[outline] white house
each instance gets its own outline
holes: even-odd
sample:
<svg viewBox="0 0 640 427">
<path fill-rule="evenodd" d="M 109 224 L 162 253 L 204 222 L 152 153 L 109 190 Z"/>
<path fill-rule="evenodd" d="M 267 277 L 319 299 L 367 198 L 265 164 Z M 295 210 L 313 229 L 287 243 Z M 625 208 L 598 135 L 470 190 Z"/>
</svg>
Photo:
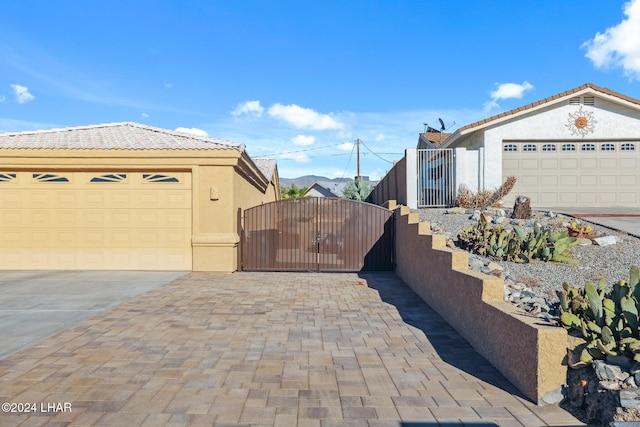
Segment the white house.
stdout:
<svg viewBox="0 0 640 427">
<path fill-rule="evenodd" d="M 500 186 L 508 176 L 517 176 L 517 184 L 504 202 L 509 205 L 517 195 L 529 196 L 534 207 L 627 206 L 640 206 L 640 100 L 591 84 L 586 84 L 579 87 L 462 127 L 436 144 L 432 135 L 421 134 L 418 146 L 430 148 L 453 149 L 455 191 L 462 183 L 473 190 L 491 190 Z M 408 149 L 407 165 L 416 164 L 408 157 L 412 155 Z M 409 169 L 406 178 L 412 180 Z"/>
</svg>

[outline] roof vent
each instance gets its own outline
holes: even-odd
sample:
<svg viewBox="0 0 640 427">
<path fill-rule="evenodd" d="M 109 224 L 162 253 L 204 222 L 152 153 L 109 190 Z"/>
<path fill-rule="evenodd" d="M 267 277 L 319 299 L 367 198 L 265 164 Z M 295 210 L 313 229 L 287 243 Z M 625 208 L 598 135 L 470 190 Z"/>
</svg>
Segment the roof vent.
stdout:
<svg viewBox="0 0 640 427">
<path fill-rule="evenodd" d="M 583 97 L 583 105 L 595 106 L 595 97 L 593 96 L 587 96 Z"/>
<path fill-rule="evenodd" d="M 569 99 L 569 105 L 580 105 L 580 97 L 577 97 Z"/>
</svg>

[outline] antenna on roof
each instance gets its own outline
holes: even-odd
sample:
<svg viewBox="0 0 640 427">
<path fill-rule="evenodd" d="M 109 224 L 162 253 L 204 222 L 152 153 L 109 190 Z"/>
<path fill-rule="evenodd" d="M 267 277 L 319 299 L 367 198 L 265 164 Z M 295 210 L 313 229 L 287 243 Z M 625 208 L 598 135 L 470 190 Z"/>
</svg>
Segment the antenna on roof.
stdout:
<svg viewBox="0 0 640 427">
<path fill-rule="evenodd" d="M 441 129 L 440 130 L 441 132 L 445 130 L 446 128 L 444 123 L 442 119 L 440 118 L 438 118 L 439 121 L 441 125 Z"/>
</svg>

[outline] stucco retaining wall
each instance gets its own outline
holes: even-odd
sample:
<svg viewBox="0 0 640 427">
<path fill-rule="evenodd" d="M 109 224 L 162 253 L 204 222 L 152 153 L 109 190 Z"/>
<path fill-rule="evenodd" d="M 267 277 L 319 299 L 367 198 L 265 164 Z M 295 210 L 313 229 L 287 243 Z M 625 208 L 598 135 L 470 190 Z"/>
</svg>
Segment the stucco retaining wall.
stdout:
<svg viewBox="0 0 640 427">
<path fill-rule="evenodd" d="M 503 280 L 468 270 L 468 256 L 466 252 L 451 249 L 446 246 L 445 235 L 431 235 L 429 223 L 419 223 L 418 215 L 410 213 L 410 209 L 403 206 L 396 210 L 396 274 L 418 294 L 452 326 L 482 355 L 528 398 L 539 403 L 544 395 L 566 383 L 566 367 L 563 363 L 566 353 L 567 334 L 564 329 L 546 324 L 539 319 L 519 313 L 515 307 L 503 300 Z M 394 208 L 392 202 L 389 207 Z"/>
</svg>

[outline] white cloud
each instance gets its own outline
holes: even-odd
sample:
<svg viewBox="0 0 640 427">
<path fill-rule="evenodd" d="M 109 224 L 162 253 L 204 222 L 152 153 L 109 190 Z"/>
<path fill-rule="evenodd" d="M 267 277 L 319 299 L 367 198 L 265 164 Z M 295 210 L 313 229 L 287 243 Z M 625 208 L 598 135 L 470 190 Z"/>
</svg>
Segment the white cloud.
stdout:
<svg viewBox="0 0 640 427">
<path fill-rule="evenodd" d="M 261 106 L 260 101 L 247 101 L 243 103 L 239 103 L 236 108 L 230 113 L 235 116 L 246 115 L 253 117 L 261 117 L 261 116 L 265 108 Z"/>
<path fill-rule="evenodd" d="M 297 135 L 296 137 L 292 139 L 292 142 L 296 145 L 301 145 L 303 146 L 310 145 L 314 144 L 315 140 L 315 136 L 301 135 Z"/>
<path fill-rule="evenodd" d="M 172 88 L 174 86 L 173 83 L 165 82 L 164 85 L 165 88 L 168 89 Z"/>
<path fill-rule="evenodd" d="M 148 118 L 149 116 L 149 114 L 145 113 L 141 113 L 141 117 L 144 118 Z"/>
<path fill-rule="evenodd" d="M 292 160 L 296 162 L 299 162 L 304 163 L 309 161 L 310 160 L 305 152 L 292 152 L 288 153 L 283 153 L 277 156 L 279 159 L 286 160 Z"/>
<path fill-rule="evenodd" d="M 308 128 L 316 130 L 343 129 L 345 125 L 329 115 L 325 114 L 321 114 L 311 109 L 304 108 L 294 104 L 284 105 L 277 103 L 269 107 L 268 114 L 273 117 L 284 121 L 298 128 Z"/>
<path fill-rule="evenodd" d="M 354 145 L 354 143 L 350 142 L 346 142 L 337 146 L 338 149 L 344 151 L 350 151 L 353 149 Z"/>
<path fill-rule="evenodd" d="M 632 79 L 640 80 L 640 0 L 632 0 L 624 4 L 624 13 L 627 17 L 618 24 L 609 28 L 603 33 L 597 32 L 593 39 L 586 41 L 581 47 L 587 50 L 585 56 L 591 60 L 596 68 L 601 69 L 607 69 L 613 67 L 620 67 L 624 70 L 624 74 Z"/>
<path fill-rule="evenodd" d="M 382 141 L 385 139 L 385 135 L 383 133 L 379 132 L 372 131 L 370 132 L 373 136 L 374 134 L 374 140 L 378 142 L 381 141 Z"/>
<path fill-rule="evenodd" d="M 201 129 L 195 128 L 189 128 L 179 127 L 174 130 L 177 132 L 185 133 L 201 137 L 208 137 L 208 133 L 205 131 Z"/>
<path fill-rule="evenodd" d="M 36 98 L 29 92 L 27 87 L 21 85 L 15 84 L 11 84 L 10 86 L 13 90 L 15 98 L 17 103 L 22 104 L 32 101 Z"/>
<path fill-rule="evenodd" d="M 510 83 L 504 83 L 502 84 L 496 83 L 496 88 L 490 93 L 491 99 L 484 104 L 485 111 L 499 107 L 498 100 L 515 98 L 517 99 L 521 99 L 526 91 L 532 90 L 535 87 L 525 80 L 522 84 Z"/>
<path fill-rule="evenodd" d="M 6 99 L 6 97 L 5 96 L 1 96 L 0 98 L 0 102 L 4 102 Z"/>
</svg>

